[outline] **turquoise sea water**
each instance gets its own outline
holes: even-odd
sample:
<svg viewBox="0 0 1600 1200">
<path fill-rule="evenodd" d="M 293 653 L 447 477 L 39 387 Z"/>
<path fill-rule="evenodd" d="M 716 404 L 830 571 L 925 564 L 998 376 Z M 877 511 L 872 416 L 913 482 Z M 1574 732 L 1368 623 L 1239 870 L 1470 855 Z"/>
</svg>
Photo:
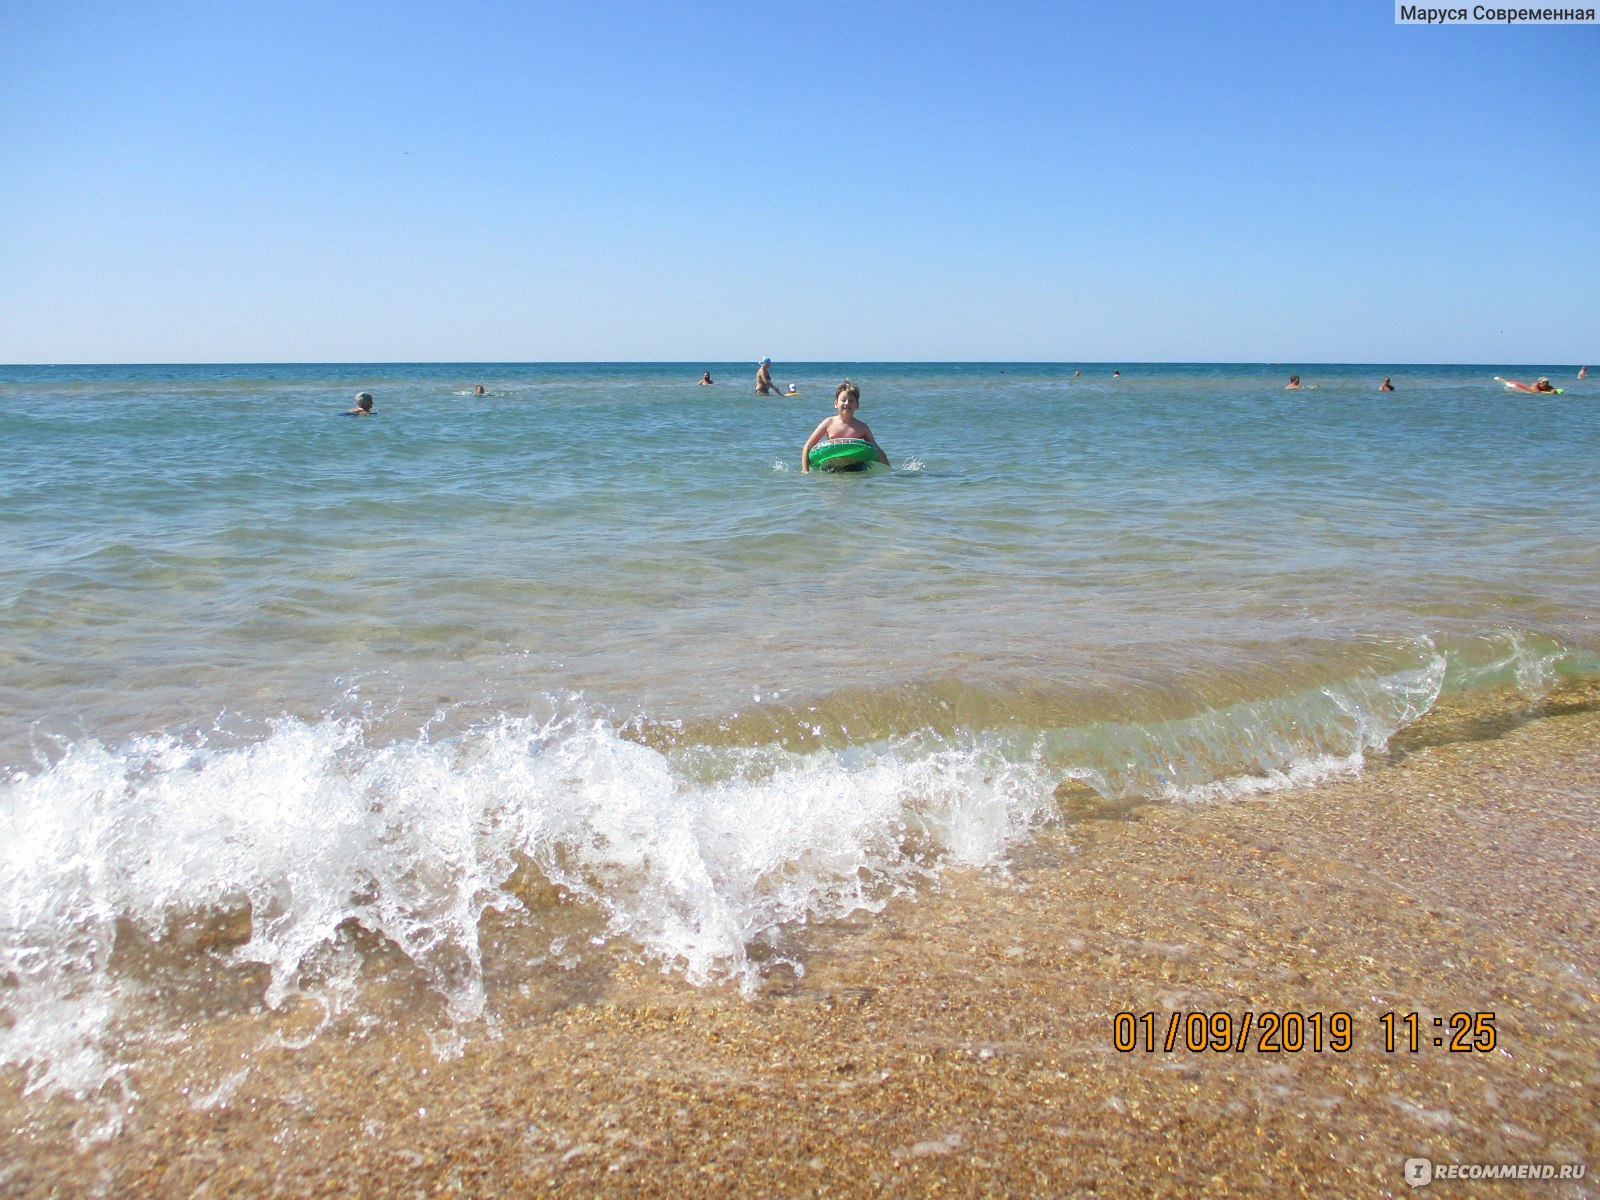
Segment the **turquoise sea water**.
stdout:
<svg viewBox="0 0 1600 1200">
<path fill-rule="evenodd" d="M 948 862 L 993 863 L 1055 813 L 1055 789 L 1071 780 L 1118 800 L 1252 792 L 1350 770 L 1449 689 L 1513 683 L 1531 695 L 1599 668 L 1600 381 L 1574 381 L 1576 367 L 1217 365 L 1121 364 L 778 364 L 799 398 L 755 398 L 750 363 L 0 367 L 0 814 L 14 835 L 0 852 L 6 1060 L 81 1092 L 115 1069 L 116 984 L 108 953 L 119 921 L 158 939 L 177 914 L 249 911 L 251 939 L 230 953 L 270 970 L 269 1003 L 308 987 L 307 966 L 351 919 L 400 946 L 464 1026 L 489 1008 L 476 933 L 484 910 L 527 907 L 505 884 L 529 869 L 591 909 L 605 950 L 655 960 L 695 982 L 760 979 L 797 923 L 875 905 Z M 847 375 L 894 466 L 858 475 L 800 474 L 798 449 Z M 535 906 L 518 917 L 552 948 L 528 972 L 570 969 L 573 952 Z M 1510 395 L 1494 377 L 1555 377 L 1565 396 Z M 341 416 L 359 389 L 377 397 L 371 420 Z"/>
</svg>

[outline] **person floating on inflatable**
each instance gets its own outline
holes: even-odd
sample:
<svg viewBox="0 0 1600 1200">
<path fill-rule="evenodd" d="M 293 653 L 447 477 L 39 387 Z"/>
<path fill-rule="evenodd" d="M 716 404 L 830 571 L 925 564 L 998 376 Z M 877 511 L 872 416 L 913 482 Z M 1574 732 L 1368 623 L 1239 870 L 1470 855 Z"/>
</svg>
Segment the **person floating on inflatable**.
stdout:
<svg viewBox="0 0 1600 1200">
<path fill-rule="evenodd" d="M 797 386 L 791 382 L 787 387 L 784 393 L 787 396 L 798 396 L 799 392 Z"/>
<path fill-rule="evenodd" d="M 1509 390 L 1531 393 L 1556 394 L 1562 394 L 1562 389 L 1556 388 L 1547 377 L 1540 376 L 1534 385 L 1530 385 L 1496 376 L 1495 380 L 1502 383 Z"/>
<path fill-rule="evenodd" d="M 889 466 L 889 460 L 876 441 L 868 426 L 855 417 L 860 403 L 860 388 L 847 379 L 837 385 L 835 402 L 836 414 L 821 421 L 801 448 L 801 471 L 811 471 L 813 453 L 817 456 L 819 469 L 860 470 L 875 460 Z"/>
</svg>

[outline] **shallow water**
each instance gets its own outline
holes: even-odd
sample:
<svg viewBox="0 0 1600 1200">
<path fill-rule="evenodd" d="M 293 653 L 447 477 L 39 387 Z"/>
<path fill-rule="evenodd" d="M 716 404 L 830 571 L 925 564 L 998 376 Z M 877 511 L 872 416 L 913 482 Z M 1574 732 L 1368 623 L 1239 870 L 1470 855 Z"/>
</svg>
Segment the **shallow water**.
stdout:
<svg viewBox="0 0 1600 1200">
<path fill-rule="evenodd" d="M 124 982 L 110 964 L 121 928 L 159 945 L 187 924 L 247 920 L 245 937 L 220 939 L 279 1006 L 322 983 L 351 927 L 389 939 L 458 1023 L 484 1012 L 484 914 L 528 908 L 541 973 L 614 942 L 697 981 L 760 987 L 798 924 L 877 906 L 950 862 L 992 865 L 1057 813 L 1061 789 L 1089 788 L 1110 802 L 1259 791 L 1351 772 L 1450 690 L 1514 684 L 1530 697 L 1597 670 L 1600 391 L 1508 397 L 1483 367 L 1130 366 L 1114 381 L 1110 365 L 812 364 L 776 372 L 801 398 L 756 399 L 734 365 L 559 365 L 0 368 L 0 768 L 0 809 L 14 835 L 0 852 L 7 1014 L 0 1051 L 38 1082 L 85 1091 L 114 1073 Z M 848 373 L 894 468 L 846 477 L 799 473 L 798 448 Z M 342 417 L 357 388 L 377 396 L 373 419 Z M 575 942 L 550 896 L 585 913 Z M 1284 392 L 1290 368 L 1314 388 Z"/>
</svg>

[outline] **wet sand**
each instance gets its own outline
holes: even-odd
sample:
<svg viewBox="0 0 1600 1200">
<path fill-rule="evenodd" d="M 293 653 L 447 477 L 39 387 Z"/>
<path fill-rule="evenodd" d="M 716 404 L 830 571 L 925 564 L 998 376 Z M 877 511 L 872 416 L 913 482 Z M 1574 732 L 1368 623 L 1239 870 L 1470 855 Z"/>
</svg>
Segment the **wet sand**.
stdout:
<svg viewBox="0 0 1600 1200">
<path fill-rule="evenodd" d="M 1483 699 L 1430 716 L 1357 779 L 1250 800 L 1115 808 L 1064 790 L 1065 820 L 1019 852 L 1008 875 L 959 873 L 879 914 L 806 931 L 802 977 L 778 969 L 760 997 L 691 988 L 651 967 L 612 959 L 523 994 L 510 954 L 491 971 L 495 1029 L 472 1034 L 457 1057 L 440 1059 L 421 1029 L 416 996 L 384 973 L 373 947 L 364 1010 L 298 1048 L 257 1049 L 271 1031 L 290 1044 L 316 1013 L 264 1013 L 242 996 L 250 981 L 220 979 L 187 999 L 194 1017 L 130 1077 L 139 1095 L 117 1136 L 79 1147 L 85 1106 L 21 1095 L 15 1074 L 0 1080 L 0 1192 L 9 1197 L 82 1196 L 970 1195 L 1043 1196 L 1600 1196 L 1600 866 L 1600 687 L 1554 697 L 1537 716 Z M 1414 1156 L 1441 1162 L 1586 1164 L 1582 1183 L 1442 1181 L 1412 1192 L 1401 1171 Z M 1171 1013 L 1230 1014 L 1233 1036 L 1247 1011 L 1256 1028 L 1244 1050 L 1187 1050 L 1188 1022 L 1164 1049 Z M 1304 1015 L 1307 1045 L 1295 1054 L 1260 1047 L 1262 1013 Z M 1155 1051 L 1118 1052 L 1115 1013 L 1151 1014 Z M 1483 1042 L 1493 1027 L 1493 1050 L 1448 1050 L 1453 1013 Z M 1336 1051 L 1332 1013 L 1349 1013 L 1350 1049 Z M 1323 1049 L 1311 1046 L 1310 1015 L 1323 1014 Z M 1386 1050 L 1383 1013 L 1395 1013 L 1396 1050 Z M 1414 1012 L 1419 1049 L 1406 1047 Z"/>
</svg>

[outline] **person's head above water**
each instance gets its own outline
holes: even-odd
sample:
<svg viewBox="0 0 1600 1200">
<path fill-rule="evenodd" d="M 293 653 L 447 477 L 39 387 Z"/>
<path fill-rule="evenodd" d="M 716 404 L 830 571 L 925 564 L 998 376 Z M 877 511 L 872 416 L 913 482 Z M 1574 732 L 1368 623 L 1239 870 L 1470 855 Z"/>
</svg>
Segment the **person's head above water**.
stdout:
<svg viewBox="0 0 1600 1200">
<path fill-rule="evenodd" d="M 836 408 L 845 405 L 859 406 L 860 396 L 860 390 L 858 386 L 846 378 L 836 388 Z"/>
</svg>

